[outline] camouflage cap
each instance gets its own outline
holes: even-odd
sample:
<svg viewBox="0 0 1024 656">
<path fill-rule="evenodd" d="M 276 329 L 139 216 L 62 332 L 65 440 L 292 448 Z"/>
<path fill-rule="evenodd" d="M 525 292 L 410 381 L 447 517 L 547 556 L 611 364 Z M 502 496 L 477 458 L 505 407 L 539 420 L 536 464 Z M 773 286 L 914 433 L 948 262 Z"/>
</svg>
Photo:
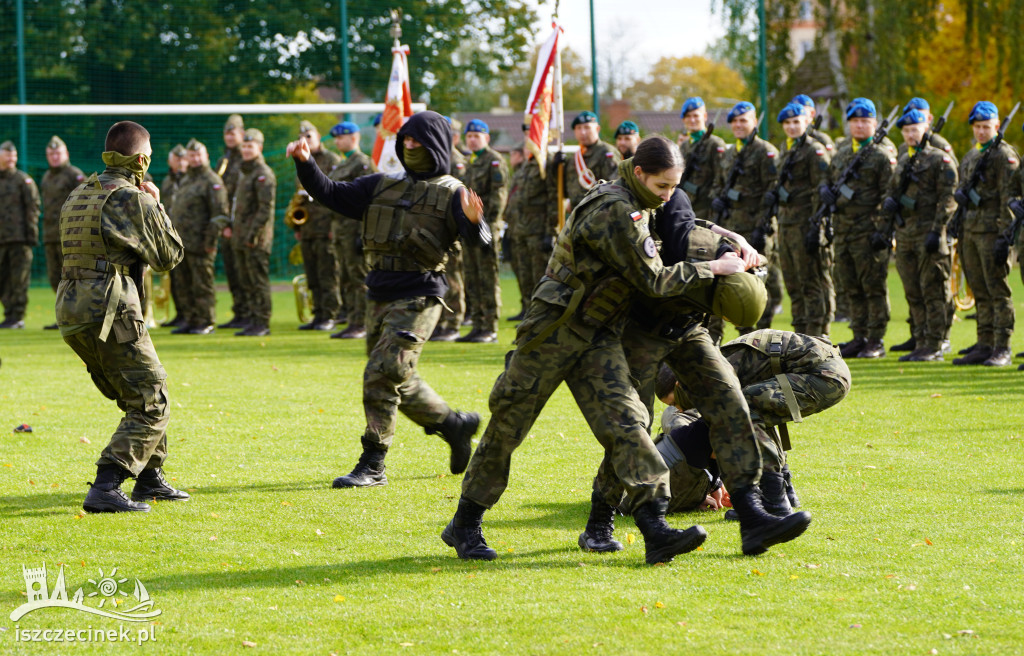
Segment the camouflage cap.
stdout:
<svg viewBox="0 0 1024 656">
<path fill-rule="evenodd" d="M 194 138 L 193 138 L 186 144 L 185 149 L 191 151 L 199 151 L 205 148 L 206 145 Z"/>
<path fill-rule="evenodd" d="M 713 314 L 720 316 L 737 326 L 753 326 L 762 315 L 767 303 L 767 290 L 761 278 L 747 271 L 717 278 L 712 306 Z"/>
<path fill-rule="evenodd" d="M 310 121 L 306 120 L 302 120 L 300 123 L 299 130 L 300 135 L 302 135 L 311 132 L 315 132 L 319 133 L 319 131 Z"/>
<path fill-rule="evenodd" d="M 10 140 L 5 140 L 0 146 L 0 150 L 3 150 L 13 152 L 17 152 L 17 149 L 14 143 Z"/>
<path fill-rule="evenodd" d="M 174 146 L 170 151 L 170 154 L 179 157 L 183 157 L 187 155 L 186 150 L 184 146 L 179 143 Z"/>
<path fill-rule="evenodd" d="M 55 150 L 66 149 L 66 145 L 64 141 L 58 136 L 54 134 L 48 142 L 46 148 L 49 150 Z"/>
<path fill-rule="evenodd" d="M 244 123 L 241 115 L 237 114 L 233 114 L 228 117 L 224 127 L 224 133 L 235 129 L 244 129 Z"/>
<path fill-rule="evenodd" d="M 248 128 L 244 132 L 243 140 L 246 142 L 255 141 L 261 144 L 265 143 L 264 142 L 264 137 L 263 133 L 259 130 L 254 128 Z"/>
</svg>

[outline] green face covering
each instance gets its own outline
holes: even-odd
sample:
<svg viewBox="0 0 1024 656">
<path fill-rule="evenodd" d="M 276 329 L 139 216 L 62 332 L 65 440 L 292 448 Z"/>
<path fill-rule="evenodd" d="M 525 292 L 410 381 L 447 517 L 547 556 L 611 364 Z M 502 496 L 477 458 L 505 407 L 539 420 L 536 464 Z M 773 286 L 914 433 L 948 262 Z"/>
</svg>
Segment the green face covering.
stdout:
<svg viewBox="0 0 1024 656">
<path fill-rule="evenodd" d="M 639 200 L 643 208 L 648 209 L 654 209 L 663 205 L 665 201 L 642 183 L 634 172 L 633 158 L 629 158 L 619 163 L 618 170 L 621 178 L 624 183 Z"/>
<path fill-rule="evenodd" d="M 128 169 L 134 176 L 136 186 L 140 186 L 143 181 L 145 174 L 149 167 L 151 161 L 149 156 L 143 154 L 123 155 L 115 151 L 107 151 L 102 154 L 102 161 L 108 166 Z M 138 162 L 141 156 L 143 162 Z"/>
<path fill-rule="evenodd" d="M 418 173 L 426 173 L 432 170 L 435 165 L 434 161 L 429 151 L 423 146 L 411 149 L 405 149 L 403 158 L 406 167 L 411 171 Z"/>
</svg>

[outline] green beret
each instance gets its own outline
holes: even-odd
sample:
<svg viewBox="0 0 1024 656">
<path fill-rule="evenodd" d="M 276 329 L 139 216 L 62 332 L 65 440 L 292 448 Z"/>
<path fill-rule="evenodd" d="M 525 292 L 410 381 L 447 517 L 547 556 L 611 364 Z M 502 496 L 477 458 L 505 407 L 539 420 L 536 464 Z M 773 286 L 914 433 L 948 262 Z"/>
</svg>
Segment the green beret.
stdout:
<svg viewBox="0 0 1024 656">
<path fill-rule="evenodd" d="M 594 122 L 593 123 L 599 122 L 596 114 L 590 111 L 583 111 L 574 118 L 570 126 L 574 128 L 578 125 Z"/>
<path fill-rule="evenodd" d="M 620 124 L 616 130 L 614 136 L 628 135 L 632 135 L 634 134 L 639 135 L 639 129 L 635 122 L 627 120 Z"/>
<path fill-rule="evenodd" d="M 66 144 L 58 135 L 53 135 L 47 144 L 46 148 L 50 150 L 55 150 L 66 149 Z"/>
<path fill-rule="evenodd" d="M 17 148 L 13 142 L 8 140 L 0 144 L 0 150 L 3 150 L 13 152 L 17 152 Z"/>
<path fill-rule="evenodd" d="M 235 129 L 244 129 L 244 123 L 242 117 L 238 114 L 233 114 L 228 117 L 224 127 L 224 133 Z"/>
</svg>

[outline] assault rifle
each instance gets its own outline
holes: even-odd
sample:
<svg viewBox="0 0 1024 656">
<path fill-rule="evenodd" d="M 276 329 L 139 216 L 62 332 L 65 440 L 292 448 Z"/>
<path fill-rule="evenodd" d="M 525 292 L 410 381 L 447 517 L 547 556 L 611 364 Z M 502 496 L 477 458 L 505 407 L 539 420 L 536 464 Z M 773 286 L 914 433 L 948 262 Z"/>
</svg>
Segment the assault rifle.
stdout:
<svg viewBox="0 0 1024 656">
<path fill-rule="evenodd" d="M 917 160 L 929 142 L 932 134 L 939 134 L 944 126 L 955 102 L 951 101 L 943 115 L 938 119 L 933 127 L 925 132 L 915 152 L 906 164 L 900 178 L 894 198 L 898 205 L 893 215 L 895 225 L 900 228 L 905 227 L 905 219 L 902 215 L 903 207 L 913 211 L 916 201 L 906 195 L 910 185 L 916 178 L 914 168 Z M 893 231 L 891 224 L 889 229 L 890 235 Z"/>
<path fill-rule="evenodd" d="M 959 188 L 956 192 L 958 207 L 947 226 L 947 233 L 954 238 L 960 238 L 964 220 L 969 204 L 979 206 L 982 199 L 976 188 L 982 180 L 995 152 L 998 150 L 1007 128 L 1012 121 L 1022 103 L 1018 102 L 1010 113 L 1006 120 L 1002 122 L 999 129 L 980 158 L 967 183 Z"/>
<path fill-rule="evenodd" d="M 897 105 L 878 127 L 870 143 L 860 148 L 836 180 L 829 188 L 835 197 L 842 196 L 848 200 L 852 197 L 854 192 L 846 183 L 856 176 L 868 153 L 876 148 L 879 143 L 887 136 L 889 126 L 899 110 Z M 837 210 L 837 205 L 822 203 L 821 207 L 809 220 L 811 226 L 805 237 L 805 248 L 810 254 L 820 247 L 831 243 L 834 236 L 834 230 L 832 224 L 832 216 Z"/>
<path fill-rule="evenodd" d="M 721 225 L 728 215 L 728 210 L 731 206 L 731 202 L 739 200 L 740 196 L 739 193 L 732 190 L 741 174 L 743 174 L 743 165 L 745 162 L 746 154 L 749 150 L 749 148 L 738 153 L 728 174 L 723 193 L 718 197 L 725 205 L 726 209 L 715 214 L 715 223 Z M 757 134 L 764 118 L 764 113 L 762 112 L 757 124 L 747 139 L 752 140 Z"/>
<path fill-rule="evenodd" d="M 689 180 L 700 167 L 695 160 L 698 152 L 707 147 L 706 145 L 710 138 L 714 133 L 715 124 L 718 120 L 720 115 L 720 110 L 716 112 L 712 121 L 707 124 L 703 134 L 694 147 L 693 152 L 694 156 L 691 160 L 686 162 L 683 174 L 680 182 L 677 186 L 681 188 L 690 196 L 691 200 L 695 200 L 696 193 L 700 188 Z"/>
</svg>

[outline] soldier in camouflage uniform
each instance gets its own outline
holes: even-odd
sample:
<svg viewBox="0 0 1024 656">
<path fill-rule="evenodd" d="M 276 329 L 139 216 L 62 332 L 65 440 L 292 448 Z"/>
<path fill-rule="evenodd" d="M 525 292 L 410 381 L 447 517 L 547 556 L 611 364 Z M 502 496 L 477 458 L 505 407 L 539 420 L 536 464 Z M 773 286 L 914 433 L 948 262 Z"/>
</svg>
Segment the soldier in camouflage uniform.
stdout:
<svg viewBox="0 0 1024 656">
<path fill-rule="evenodd" d="M 912 110 L 917 110 L 923 113 L 926 119 L 927 125 L 935 125 L 934 115 L 930 111 L 930 105 L 924 98 L 916 97 L 910 100 L 904 107 L 902 111 L 904 116 Z M 951 158 L 955 167 L 959 167 L 959 164 L 952 146 L 941 134 L 932 131 L 928 131 L 929 143 L 932 147 L 942 151 Z M 908 144 L 905 142 L 898 147 L 898 155 L 901 156 L 908 151 Z"/>
<path fill-rule="evenodd" d="M 544 274 L 557 232 L 557 193 L 555 168 L 552 158 L 547 158 L 543 174 L 533 153 L 524 148 L 522 152 L 523 162 L 515 171 L 510 187 L 509 202 L 506 214 L 513 266 L 521 293 L 522 311 L 509 319 L 518 321 L 523 318 L 534 288 Z"/>
<path fill-rule="evenodd" d="M 713 134 L 708 134 L 707 113 L 706 105 L 701 97 L 691 97 L 684 102 L 681 112 L 685 133 L 682 137 L 681 149 L 686 165 L 680 187 L 688 196 L 697 217 L 710 220 L 712 214 L 711 203 L 715 178 L 726 150 L 726 144 L 721 138 Z"/>
<path fill-rule="evenodd" d="M 465 283 L 464 248 L 462 240 L 456 240 L 452 245 L 445 268 L 445 274 L 448 281 L 448 289 L 444 297 L 444 306 L 441 317 L 429 339 L 431 341 L 455 341 L 459 336 L 459 330 L 467 319 L 466 312 L 467 301 Z M 466 156 L 456 147 L 460 137 L 462 125 L 460 121 L 450 120 L 452 131 L 452 143 L 450 151 L 450 167 L 449 174 L 460 181 L 465 182 L 467 173 Z"/>
<path fill-rule="evenodd" d="M 1014 222 L 1007 234 L 1007 244 L 1015 246 L 1018 264 L 1022 280 L 1024 282 L 1024 228 L 1024 179 L 1024 167 L 1019 167 L 1013 174 L 1009 195 L 1012 199 L 1008 204 Z M 1015 357 L 1020 358 L 1024 357 L 1024 352 L 1019 352 Z M 1017 368 L 1024 372 L 1024 363 Z"/>
<path fill-rule="evenodd" d="M 830 155 L 834 152 L 835 145 L 833 140 L 827 133 L 815 128 L 809 124 L 813 123 L 817 115 L 817 110 L 815 102 L 807 94 L 797 94 L 790 102 L 803 106 L 806 110 L 810 130 L 809 136 L 821 144 Z"/>
<path fill-rule="evenodd" d="M 611 181 L 617 178 L 617 167 L 621 160 L 618 150 L 613 146 L 599 140 L 600 128 L 596 114 L 589 111 L 583 111 L 570 123 L 580 147 L 579 154 L 566 160 L 564 170 L 564 192 L 569 201 L 570 210 L 576 207 L 592 186 L 599 180 Z"/>
<path fill-rule="evenodd" d="M 743 236 L 767 258 L 769 270 L 766 286 L 769 294 L 768 304 L 763 315 L 756 323 L 758 328 L 769 328 L 776 311 L 782 302 L 782 278 L 777 262 L 775 231 L 775 218 L 767 215 L 771 208 L 765 196 L 778 178 L 778 151 L 775 146 L 759 137 L 756 130 L 758 122 L 754 106 L 746 101 L 736 104 L 726 116 L 737 142 L 726 150 L 721 160 L 712 191 L 712 207 L 717 223 Z M 722 337 L 720 321 L 712 327 L 712 337 Z M 738 327 L 741 333 L 752 330 L 754 326 Z"/>
<path fill-rule="evenodd" d="M 455 340 L 460 342 L 489 343 L 497 341 L 501 304 L 499 270 L 500 240 L 494 239 L 486 247 L 469 247 L 464 250 L 467 304 L 471 310 L 473 327 L 470 333 Z M 507 164 L 502 155 L 489 146 L 490 139 L 489 126 L 478 118 L 467 123 L 465 137 L 467 146 L 471 151 L 467 168 L 465 184 L 482 198 L 484 205 L 484 218 L 492 234 L 497 235 L 502 233 L 503 217 L 508 195 L 509 177 Z"/>
<path fill-rule="evenodd" d="M 787 136 L 786 145 L 779 162 L 780 175 L 770 193 L 769 202 L 777 203 L 779 263 L 791 304 L 792 324 L 797 333 L 828 336 L 833 315 L 835 300 L 831 268 L 831 247 L 824 247 L 813 253 L 808 253 L 805 244 L 805 235 L 809 227 L 808 220 L 817 211 L 819 203 L 817 189 L 828 182 L 830 155 L 825 146 L 810 135 L 810 118 L 801 104 L 791 103 L 780 112 L 778 118 Z"/>
<path fill-rule="evenodd" d="M 896 126 L 902 130 L 906 151 L 899 156 L 897 167 L 882 208 L 895 227 L 896 245 L 896 267 L 902 281 L 910 313 L 914 351 L 900 357 L 900 361 L 941 361 L 943 357 L 941 347 L 946 334 L 951 294 L 949 284 L 952 263 L 945 232 L 945 227 L 956 207 L 953 193 L 957 184 L 957 169 L 952 157 L 929 142 L 921 143 L 929 131 L 930 120 L 922 110 L 911 109 L 897 121 Z"/>
<path fill-rule="evenodd" d="M 633 156 L 641 139 L 638 126 L 635 122 L 627 120 L 621 123 L 616 129 L 615 134 L 615 144 L 622 160 L 627 159 Z"/>
<path fill-rule="evenodd" d="M 479 426 L 479 414 L 455 411 L 418 375 L 416 366 L 424 345 L 437 323 L 447 285 L 443 269 L 452 243 L 460 237 L 484 245 L 491 239 L 479 197 L 447 173 L 450 169 L 451 129 L 447 120 L 436 112 L 426 111 L 411 116 L 397 133 L 396 156 L 405 169 L 401 174 L 373 174 L 348 182 L 331 182 L 311 161 L 307 142 L 301 140 L 289 145 L 287 153 L 295 158 L 299 181 L 321 203 L 351 220 L 361 220 L 364 252 L 369 269 L 366 343 L 368 359 L 363 379 L 363 402 L 367 423 L 361 439 L 362 453 L 353 471 L 332 481 L 335 489 L 387 484 L 384 461 L 394 437 L 398 410 L 425 429 L 427 434 L 438 434 L 451 448 L 450 468 L 453 474 L 463 473 L 470 457 L 473 435 Z"/>
<path fill-rule="evenodd" d="M 232 204 L 230 228 L 242 295 L 250 312 L 246 318 L 246 327 L 236 332 L 235 336 L 264 336 L 270 334 L 271 298 L 269 274 L 269 258 L 272 246 L 276 188 L 276 177 L 273 171 L 265 162 L 262 153 L 265 138 L 260 130 L 250 128 L 245 131 L 241 148 L 243 160 L 241 167 L 241 174 Z"/>
<path fill-rule="evenodd" d="M 997 107 L 987 100 L 975 104 L 969 118 L 977 145 L 963 156 L 960 166 L 960 186 L 955 193 L 956 202 L 966 209 L 959 232 L 959 247 L 965 275 L 976 300 L 977 316 L 977 344 L 963 357 L 954 359 L 953 365 L 1007 366 L 1012 361 L 1012 353 L 1009 347 L 1015 316 L 1008 279 L 1009 274 L 1008 243 L 1003 236 L 1013 219 L 1008 204 L 1012 197 L 1013 178 L 1019 167 L 1019 156 L 1014 147 L 1004 142 L 998 143 L 999 150 L 991 153 L 984 173 L 973 190 L 966 188 L 999 129 L 1000 121 Z"/>
<path fill-rule="evenodd" d="M 224 127 L 223 138 L 226 149 L 214 168 L 214 172 L 221 176 L 227 192 L 229 203 L 233 202 L 241 174 L 242 157 L 241 148 L 244 136 L 244 125 L 241 115 L 233 114 L 227 120 Z M 218 327 L 235 329 L 246 327 L 246 319 L 252 310 L 246 305 L 247 300 L 242 291 L 230 233 L 226 231 L 222 234 L 219 244 L 219 251 L 223 259 L 224 269 L 232 299 L 232 319 Z"/>
<path fill-rule="evenodd" d="M 160 185 L 161 199 L 167 213 L 172 219 L 172 224 L 180 234 L 181 226 L 174 222 L 173 203 L 174 195 L 184 178 L 188 167 L 187 153 L 183 145 L 177 144 L 169 151 L 167 161 L 169 170 Z M 187 317 L 191 299 L 185 292 L 188 286 L 186 266 L 176 267 L 169 272 L 171 287 L 171 297 L 175 310 L 175 316 L 160 326 L 174 327 L 173 334 L 180 334 L 188 332 L 189 328 Z"/>
<path fill-rule="evenodd" d="M 55 134 L 46 145 L 46 156 L 49 168 L 41 180 L 40 187 L 43 210 L 43 238 L 48 276 L 51 287 L 55 292 L 60 281 L 63 262 L 59 231 L 60 212 L 63 204 L 72 190 L 85 180 L 84 173 L 77 167 L 70 164 L 68 151 L 65 143 Z M 46 329 L 57 329 L 57 323 L 45 326 Z"/>
<path fill-rule="evenodd" d="M 33 179 L 27 174 L 17 169 L 17 150 L 12 141 L 5 141 L 0 146 L 0 302 L 4 306 L 5 318 L 0 325 L 0 329 L 23 329 L 28 296 L 34 247 L 38 241 L 38 222 L 40 202 L 38 189 Z"/>
<path fill-rule="evenodd" d="M 173 205 L 170 209 L 172 221 L 182 239 L 186 254 L 183 262 L 176 269 L 183 270 L 181 294 L 190 301 L 184 309 L 187 334 L 204 335 L 214 332 L 216 298 L 214 269 L 218 236 L 229 223 L 229 204 L 223 180 L 211 169 L 208 152 L 204 144 L 192 138 L 187 145 L 188 170 L 176 191 Z"/>
<path fill-rule="evenodd" d="M 339 267 L 339 288 L 343 307 L 348 323 L 345 329 L 331 335 L 332 338 L 353 339 L 366 337 L 366 288 L 365 280 L 368 270 L 363 256 L 359 224 L 333 212 L 331 227 L 335 251 Z M 372 159 L 359 149 L 360 130 L 357 124 L 347 121 L 335 125 L 330 132 L 336 146 L 343 156 L 342 160 L 332 168 L 328 175 L 331 180 L 339 182 L 350 181 L 377 171 Z"/>
<path fill-rule="evenodd" d="M 852 137 L 839 145 L 830 165 L 830 178 L 837 180 L 861 148 L 869 148 L 856 174 L 840 189 L 834 190 L 828 185 L 821 186 L 818 191 L 823 203 L 838 208 L 833 217 L 835 258 L 834 267 L 837 289 L 842 289 L 849 301 L 850 325 L 854 339 L 841 345 L 843 357 L 878 358 L 886 355 L 883 341 L 890 314 L 887 286 L 888 262 L 892 247 L 887 220 L 880 211 L 880 205 L 889 186 L 896 164 L 896 148 L 886 137 L 875 146 L 873 138 L 877 125 L 875 104 L 866 98 L 855 98 L 845 111 Z"/>
<path fill-rule="evenodd" d="M 97 474 L 82 507 L 89 512 L 149 511 L 147 500 L 185 500 L 189 495 L 170 486 L 161 471 L 167 456 L 166 429 L 169 417 L 166 374 L 147 332 L 139 293 L 145 265 L 164 272 L 182 260 L 182 244 L 161 204 L 158 187 L 143 180 L 152 152 L 149 134 L 142 126 L 125 120 L 112 126 L 107 134 L 103 159 L 107 169 L 75 189 L 63 207 L 60 226 L 64 264 L 56 302 L 56 316 L 63 339 L 83 361 L 95 385 L 107 397 L 115 401 L 126 414 L 97 461 Z M 127 477 L 137 478 L 130 500 L 119 487 Z"/>
</svg>

